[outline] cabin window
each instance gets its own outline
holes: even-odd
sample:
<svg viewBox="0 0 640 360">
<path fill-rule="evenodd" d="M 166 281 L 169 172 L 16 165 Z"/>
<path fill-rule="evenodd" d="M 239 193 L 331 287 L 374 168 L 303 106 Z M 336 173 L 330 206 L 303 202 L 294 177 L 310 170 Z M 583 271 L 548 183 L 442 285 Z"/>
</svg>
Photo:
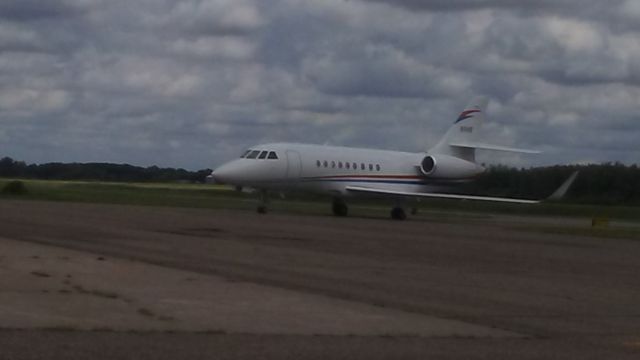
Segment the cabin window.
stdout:
<svg viewBox="0 0 640 360">
<path fill-rule="evenodd" d="M 365 170 L 365 164 L 363 163 L 361 163 L 361 170 Z"/>
<path fill-rule="evenodd" d="M 346 169 L 350 169 L 350 163 L 346 162 L 345 165 Z"/>
<path fill-rule="evenodd" d="M 326 169 L 328 166 L 328 162 L 326 160 L 323 162 L 323 165 Z"/>
<path fill-rule="evenodd" d="M 316 163 L 317 167 L 321 167 L 321 163 L 320 160 L 317 160 Z"/>
<path fill-rule="evenodd" d="M 241 156 L 240 158 L 244 158 L 252 151 L 250 150 L 246 150 Z"/>
<path fill-rule="evenodd" d="M 343 168 L 343 164 L 344 163 L 340 162 L 339 161 L 338 166 L 341 170 Z"/>
<path fill-rule="evenodd" d="M 379 171 L 381 170 L 379 169 L 381 169 L 379 164 L 376 164 L 376 170 Z"/>
<path fill-rule="evenodd" d="M 268 159 L 278 159 L 278 157 L 276 153 L 272 151 L 270 151 L 268 155 Z"/>
<path fill-rule="evenodd" d="M 259 156 L 258 159 L 265 159 L 267 157 L 268 153 L 268 151 L 262 151 Z"/>
<path fill-rule="evenodd" d="M 260 151 L 258 150 L 253 150 L 245 157 L 248 159 L 255 159 L 260 153 Z"/>
<path fill-rule="evenodd" d="M 353 169 L 356 170 L 357 170 L 357 163 L 354 162 L 352 166 Z"/>
<path fill-rule="evenodd" d="M 373 165 L 371 164 L 367 165 L 369 166 L 369 170 L 372 171 L 373 171 Z"/>
<path fill-rule="evenodd" d="M 331 161 L 331 167 L 334 168 L 336 167 L 336 165 L 335 161 Z"/>
</svg>

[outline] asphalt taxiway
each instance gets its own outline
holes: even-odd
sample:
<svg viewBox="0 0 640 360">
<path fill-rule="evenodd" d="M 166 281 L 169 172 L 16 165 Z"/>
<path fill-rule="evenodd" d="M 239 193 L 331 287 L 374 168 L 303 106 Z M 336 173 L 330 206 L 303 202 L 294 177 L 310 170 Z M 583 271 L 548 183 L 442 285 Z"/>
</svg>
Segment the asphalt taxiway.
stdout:
<svg viewBox="0 0 640 360">
<path fill-rule="evenodd" d="M 634 358 L 640 355 L 640 242 L 629 239 L 610 239 L 543 233 L 529 230 L 554 220 L 496 216 L 468 216 L 456 214 L 420 217 L 404 222 L 378 219 L 278 214 L 260 215 L 242 211 L 209 210 L 19 201 L 2 201 L 0 211 L 0 358 L 50 359 L 55 358 L 279 358 L 441 358 L 445 359 Z"/>
</svg>

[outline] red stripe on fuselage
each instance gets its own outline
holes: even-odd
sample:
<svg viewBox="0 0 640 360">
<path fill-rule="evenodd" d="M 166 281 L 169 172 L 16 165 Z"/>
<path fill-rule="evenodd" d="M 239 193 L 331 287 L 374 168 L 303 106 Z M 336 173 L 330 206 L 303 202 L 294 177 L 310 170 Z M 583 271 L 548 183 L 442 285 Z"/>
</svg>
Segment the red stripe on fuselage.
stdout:
<svg viewBox="0 0 640 360">
<path fill-rule="evenodd" d="M 310 179 L 318 179 L 339 178 L 362 178 L 385 179 L 423 179 L 425 178 L 420 176 L 414 175 L 334 175 L 330 176 L 326 176 L 308 177 Z"/>
</svg>

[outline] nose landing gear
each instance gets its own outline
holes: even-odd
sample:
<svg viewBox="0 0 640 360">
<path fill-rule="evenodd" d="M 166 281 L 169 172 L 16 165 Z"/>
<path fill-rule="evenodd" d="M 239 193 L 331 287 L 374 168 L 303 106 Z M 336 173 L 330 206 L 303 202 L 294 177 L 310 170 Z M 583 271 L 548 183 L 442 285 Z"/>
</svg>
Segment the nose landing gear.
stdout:
<svg viewBox="0 0 640 360">
<path fill-rule="evenodd" d="M 261 190 L 260 193 L 260 201 L 256 209 L 257 213 L 262 214 L 266 214 L 268 207 L 267 209 L 268 201 L 269 201 L 268 194 L 266 190 Z"/>
</svg>

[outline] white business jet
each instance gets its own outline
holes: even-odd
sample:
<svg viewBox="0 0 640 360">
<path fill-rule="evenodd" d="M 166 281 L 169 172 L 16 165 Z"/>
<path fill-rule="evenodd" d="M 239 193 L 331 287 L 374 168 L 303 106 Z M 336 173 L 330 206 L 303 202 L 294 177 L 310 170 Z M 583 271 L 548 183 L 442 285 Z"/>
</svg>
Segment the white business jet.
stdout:
<svg viewBox="0 0 640 360">
<path fill-rule="evenodd" d="M 403 205 L 409 199 L 432 198 L 459 199 L 527 204 L 538 203 L 540 200 L 533 200 L 478 196 L 446 193 L 442 191 L 458 183 L 469 181 L 484 172 L 484 168 L 475 162 L 476 149 L 528 153 L 539 153 L 535 151 L 498 146 L 481 143 L 477 140 L 478 131 L 483 121 L 488 99 L 479 96 L 462 112 L 438 144 L 426 152 L 413 153 L 372 149 L 289 143 L 274 143 L 254 146 L 237 159 L 220 166 L 208 178 L 220 183 L 235 185 L 237 189 L 252 188 L 260 191 L 262 197 L 257 211 L 264 214 L 267 209 L 267 192 L 272 191 L 307 191 L 333 195 L 333 213 L 338 216 L 346 216 L 349 211 L 345 200 L 359 196 L 382 196 L 392 198 L 396 205 L 391 211 L 391 218 L 401 220 L 407 218 Z M 573 174 L 550 198 L 562 197 L 578 174 Z"/>
</svg>

